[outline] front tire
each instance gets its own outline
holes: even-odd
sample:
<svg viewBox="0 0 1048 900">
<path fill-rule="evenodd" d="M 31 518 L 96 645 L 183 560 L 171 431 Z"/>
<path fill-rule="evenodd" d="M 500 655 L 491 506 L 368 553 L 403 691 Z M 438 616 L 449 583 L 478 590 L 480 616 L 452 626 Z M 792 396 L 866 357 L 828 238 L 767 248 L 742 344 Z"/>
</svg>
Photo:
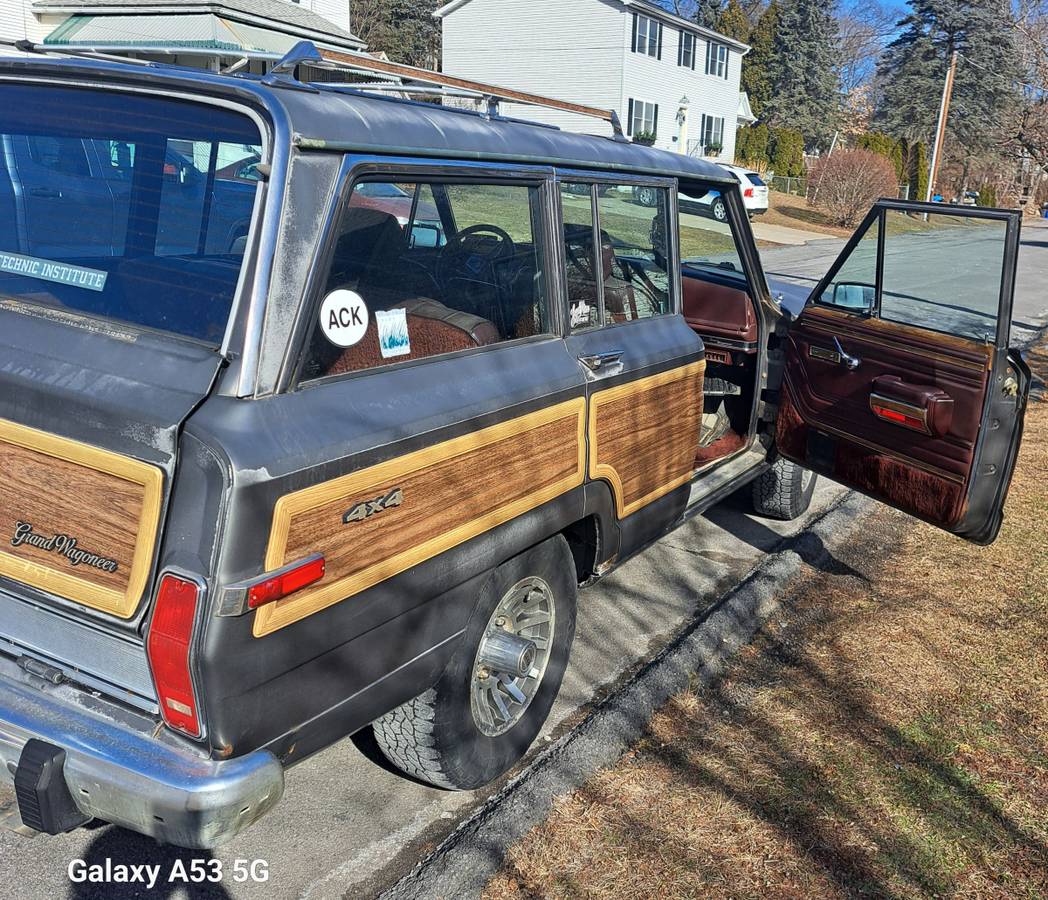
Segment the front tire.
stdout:
<svg viewBox="0 0 1048 900">
<path fill-rule="evenodd" d="M 723 222 L 727 220 L 727 211 L 725 202 L 721 198 L 717 198 L 713 202 L 711 209 L 713 219 L 719 222 Z"/>
<path fill-rule="evenodd" d="M 488 581 L 457 651 L 435 686 L 377 720 L 373 727 L 377 744 L 391 763 L 412 777 L 449 789 L 468 790 L 483 786 L 506 772 L 525 754 L 544 724 L 562 681 L 574 635 L 577 588 L 572 554 L 564 537 L 558 534 L 497 567 Z M 530 642 L 535 650 L 527 676 L 496 670 L 490 660 L 504 633 L 516 637 L 518 646 Z"/>
<path fill-rule="evenodd" d="M 768 469 L 752 482 L 752 501 L 755 512 L 764 517 L 787 521 L 794 520 L 807 511 L 810 506 L 817 480 L 816 474 L 780 456 Z"/>
</svg>

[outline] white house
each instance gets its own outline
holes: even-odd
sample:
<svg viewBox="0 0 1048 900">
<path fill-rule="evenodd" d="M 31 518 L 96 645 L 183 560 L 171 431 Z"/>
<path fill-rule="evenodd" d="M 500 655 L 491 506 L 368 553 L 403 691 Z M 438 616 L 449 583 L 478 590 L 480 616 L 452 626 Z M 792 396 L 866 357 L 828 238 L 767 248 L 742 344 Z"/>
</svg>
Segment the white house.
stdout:
<svg viewBox="0 0 1048 900">
<path fill-rule="evenodd" d="M 737 126 L 752 121 L 748 102 L 740 91 L 741 62 L 749 46 L 674 15 L 647 0 L 452 0 L 433 14 L 442 20 L 443 41 L 442 60 L 444 73 L 597 107 L 616 110 L 628 135 L 654 131 L 658 147 L 701 156 L 712 146 L 721 145 L 717 158 L 728 161 L 733 158 Z M 581 132 L 604 133 L 595 119 L 544 108 L 503 103 L 503 112 Z"/>
</svg>

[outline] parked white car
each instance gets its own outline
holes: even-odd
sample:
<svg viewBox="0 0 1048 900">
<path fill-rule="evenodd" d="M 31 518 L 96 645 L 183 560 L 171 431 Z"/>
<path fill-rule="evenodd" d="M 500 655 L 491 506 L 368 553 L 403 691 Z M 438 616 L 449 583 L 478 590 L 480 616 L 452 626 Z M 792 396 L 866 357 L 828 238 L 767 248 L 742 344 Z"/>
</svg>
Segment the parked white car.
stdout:
<svg viewBox="0 0 1048 900">
<path fill-rule="evenodd" d="M 730 173 L 739 181 L 744 206 L 750 218 L 767 212 L 769 205 L 769 189 L 759 174 L 747 168 L 725 164 L 717 164 Z M 727 217 L 727 208 L 720 191 L 712 190 L 700 197 L 690 197 L 681 192 L 678 195 L 679 210 L 683 213 L 699 215 L 723 222 Z M 633 200 L 643 206 L 653 206 L 657 195 L 653 188 L 639 187 L 634 189 Z"/>
</svg>

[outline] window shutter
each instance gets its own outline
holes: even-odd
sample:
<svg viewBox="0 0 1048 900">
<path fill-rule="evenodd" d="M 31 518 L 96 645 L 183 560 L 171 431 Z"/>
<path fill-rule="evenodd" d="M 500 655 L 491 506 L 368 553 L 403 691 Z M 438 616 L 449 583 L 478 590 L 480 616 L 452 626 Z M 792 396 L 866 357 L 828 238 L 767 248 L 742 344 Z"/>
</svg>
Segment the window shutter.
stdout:
<svg viewBox="0 0 1048 900">
<path fill-rule="evenodd" d="M 728 76 L 728 66 L 730 57 L 730 53 L 727 47 L 725 47 L 724 52 L 724 73 L 723 77 L 727 80 Z"/>
<path fill-rule="evenodd" d="M 680 37 L 678 46 L 677 66 L 683 66 L 684 49 L 685 45 L 684 44 L 686 36 L 684 32 L 680 32 Z"/>
<path fill-rule="evenodd" d="M 638 44 L 638 27 L 639 23 L 637 14 L 634 14 L 632 20 L 632 52 L 637 52 Z"/>
<path fill-rule="evenodd" d="M 653 124 L 652 129 L 653 133 L 657 135 L 658 129 L 658 117 L 659 105 L 655 103 L 654 107 L 653 118 Z"/>
<path fill-rule="evenodd" d="M 627 135 L 633 137 L 634 113 L 634 101 L 631 97 L 628 102 L 627 131 Z"/>
<path fill-rule="evenodd" d="M 693 71 L 696 69 L 696 52 L 697 48 L 696 46 L 697 40 L 694 35 L 691 35 L 691 64 L 690 66 Z"/>
<path fill-rule="evenodd" d="M 657 59 L 661 60 L 662 56 L 663 38 L 663 27 L 662 23 L 658 23 L 657 42 Z"/>
<path fill-rule="evenodd" d="M 705 74 L 711 74 L 712 68 L 711 64 L 712 60 L 712 53 L 714 45 L 711 41 L 707 41 L 706 54 Z"/>
</svg>

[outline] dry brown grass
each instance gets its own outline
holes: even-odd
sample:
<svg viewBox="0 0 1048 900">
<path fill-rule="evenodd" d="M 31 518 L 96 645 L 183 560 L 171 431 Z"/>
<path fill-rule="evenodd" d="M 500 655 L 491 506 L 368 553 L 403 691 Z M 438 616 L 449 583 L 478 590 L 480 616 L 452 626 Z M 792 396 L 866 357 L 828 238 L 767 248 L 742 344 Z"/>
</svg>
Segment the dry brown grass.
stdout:
<svg viewBox="0 0 1048 900">
<path fill-rule="evenodd" d="M 881 508 L 825 571 L 808 570 L 793 586 L 783 610 L 716 685 L 681 694 L 656 715 L 644 740 L 616 765 L 555 804 L 548 820 L 511 849 L 503 870 L 486 888 L 489 900 L 526 897 L 802 897 L 871 896 L 1048 897 L 1048 402 L 1033 401 L 1002 535 L 992 547 L 975 547 Z M 1048 372 L 1048 354 L 1041 352 L 1035 364 Z"/>
<path fill-rule="evenodd" d="M 756 222 L 814 231 L 837 237 L 850 237 L 852 229 L 836 226 L 832 224 L 828 215 L 821 210 L 810 207 L 804 197 L 773 191 L 769 193 L 769 210 L 755 219 Z"/>
</svg>

